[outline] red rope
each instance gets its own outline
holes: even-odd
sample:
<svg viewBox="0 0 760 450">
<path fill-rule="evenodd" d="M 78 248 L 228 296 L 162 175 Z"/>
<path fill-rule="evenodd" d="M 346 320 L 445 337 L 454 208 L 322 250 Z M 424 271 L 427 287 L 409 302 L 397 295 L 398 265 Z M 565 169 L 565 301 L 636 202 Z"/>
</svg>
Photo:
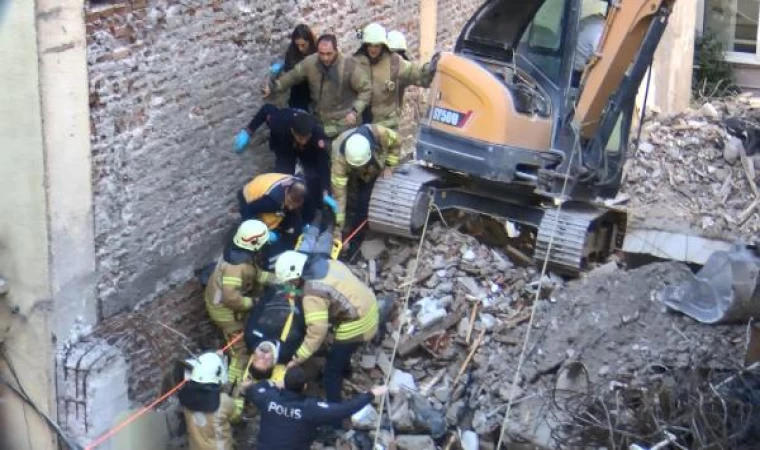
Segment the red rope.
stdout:
<svg viewBox="0 0 760 450">
<path fill-rule="evenodd" d="M 188 380 L 184 380 L 167 392 L 156 399 L 148 405 L 142 408 L 119 424 L 91 442 L 84 450 L 92 450 L 102 444 L 125 428 L 127 426 L 143 415 L 151 410 L 171 396 L 184 386 Z M 345 246 L 350 240 L 354 238 L 359 231 L 367 225 L 367 218 L 355 228 L 343 242 Z M 243 337 L 243 333 L 239 334 L 224 346 L 221 350 L 223 353 Z"/>
<path fill-rule="evenodd" d="M 97 438 L 85 447 L 85 450 L 92 450 L 102 444 L 122 430 L 137 419 L 154 408 L 182 388 L 188 381 L 185 379 L 170 390 L 149 404 L 127 418 L 116 426 Z M 225 345 L 221 350 L 223 352 L 239 341 L 244 336 L 241 332 Z"/>
</svg>

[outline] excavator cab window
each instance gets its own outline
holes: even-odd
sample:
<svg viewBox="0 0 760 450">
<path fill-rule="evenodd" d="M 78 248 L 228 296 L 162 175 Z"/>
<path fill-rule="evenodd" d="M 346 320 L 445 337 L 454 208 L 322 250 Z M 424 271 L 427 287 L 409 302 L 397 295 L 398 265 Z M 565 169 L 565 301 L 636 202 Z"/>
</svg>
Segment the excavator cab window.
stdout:
<svg viewBox="0 0 760 450">
<path fill-rule="evenodd" d="M 566 0 L 546 0 L 536 14 L 523 35 L 518 48 L 518 54 L 523 57 L 536 67 L 557 87 L 560 83 L 564 46 L 563 44 L 566 10 Z"/>
</svg>

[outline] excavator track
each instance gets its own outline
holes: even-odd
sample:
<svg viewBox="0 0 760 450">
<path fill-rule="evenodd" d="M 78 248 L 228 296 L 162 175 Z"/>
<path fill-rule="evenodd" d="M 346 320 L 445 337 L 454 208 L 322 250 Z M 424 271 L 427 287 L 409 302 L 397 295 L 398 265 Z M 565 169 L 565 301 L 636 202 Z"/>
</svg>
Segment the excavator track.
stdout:
<svg viewBox="0 0 760 450">
<path fill-rule="evenodd" d="M 431 194 L 429 185 L 439 178 L 435 173 L 415 164 L 405 164 L 396 169 L 389 178 L 380 178 L 376 181 L 369 204 L 368 221 L 370 229 L 374 231 L 405 237 L 413 237 L 417 235 L 424 224 Z"/>
<path fill-rule="evenodd" d="M 590 262 L 602 261 L 621 240 L 624 232 L 624 217 L 616 212 L 586 204 L 587 205 L 564 205 L 561 210 L 554 208 L 546 209 L 538 229 L 533 259 L 537 267 L 541 268 L 548 255 L 547 269 L 565 275 L 578 276 L 581 271 L 585 270 Z M 551 242 L 551 252 L 548 251 Z"/>
</svg>

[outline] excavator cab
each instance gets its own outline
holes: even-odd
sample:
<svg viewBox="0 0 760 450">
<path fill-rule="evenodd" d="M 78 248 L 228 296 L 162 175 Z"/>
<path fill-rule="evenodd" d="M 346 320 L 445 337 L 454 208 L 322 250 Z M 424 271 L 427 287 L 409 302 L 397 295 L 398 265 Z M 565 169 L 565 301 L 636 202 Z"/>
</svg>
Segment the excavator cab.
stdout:
<svg viewBox="0 0 760 450">
<path fill-rule="evenodd" d="M 438 209 L 457 208 L 489 215 L 538 229 L 534 259 L 549 259 L 550 267 L 559 272 L 576 273 L 590 262 L 601 259 L 622 242 L 626 214 L 603 207 L 599 200 L 617 195 L 630 134 L 636 94 L 667 23 L 674 0 L 487 0 L 466 23 L 452 52 L 444 52 L 439 59 L 436 75 L 430 87 L 427 114 L 420 120 L 413 162 L 402 166 L 392 178 L 376 183 L 370 205 L 370 228 L 402 235 L 414 235 L 419 228 L 431 198 Z M 558 234 L 562 237 L 548 255 L 552 236 Z"/>
</svg>

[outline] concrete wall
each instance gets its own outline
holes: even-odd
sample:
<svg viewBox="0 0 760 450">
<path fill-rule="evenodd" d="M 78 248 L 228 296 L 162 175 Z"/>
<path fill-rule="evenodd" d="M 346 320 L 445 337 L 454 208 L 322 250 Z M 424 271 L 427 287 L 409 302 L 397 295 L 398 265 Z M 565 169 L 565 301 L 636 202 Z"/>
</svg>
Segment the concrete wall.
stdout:
<svg viewBox="0 0 760 450">
<path fill-rule="evenodd" d="M 290 31 L 299 21 L 312 24 L 317 33 L 336 32 L 343 50 L 352 53 L 356 46 L 355 30 L 374 20 L 406 31 L 414 55 L 418 44 L 418 0 L 405 0 L 277 2 L 217 0 L 196 1 L 162 0 L 131 0 L 89 5 L 86 11 L 91 118 L 96 252 L 99 275 L 97 285 L 103 318 L 125 310 L 165 289 L 167 285 L 189 279 L 192 268 L 207 260 L 234 221 L 235 190 L 256 173 L 270 169 L 271 157 L 261 148 L 238 157 L 231 150 L 234 136 L 261 104 L 258 91 L 270 62 L 283 53 Z M 463 22 L 479 3 L 460 0 L 439 0 L 438 32 L 440 47 L 448 47 Z"/>
<path fill-rule="evenodd" d="M 0 145 L 0 272 L 9 282 L 10 293 L 0 298 L 0 311 L 12 328 L 4 341 L 0 366 L 0 375 L 5 380 L 13 380 L 9 364 L 19 376 L 20 387 L 43 412 L 54 416 L 53 398 L 51 335 L 53 307 L 48 262 L 47 202 L 45 188 L 45 160 L 40 103 L 37 36 L 35 22 L 35 3 L 14 1 L 10 5 L 6 16 L 0 26 L 0 53 L 3 61 L 0 75 Z M 6 389 L 2 409 L 4 429 L 0 429 L 3 448 L 18 450 L 45 450 L 54 448 L 54 435 L 38 414 Z M 17 312 L 8 318 L 9 308 Z"/>
</svg>

